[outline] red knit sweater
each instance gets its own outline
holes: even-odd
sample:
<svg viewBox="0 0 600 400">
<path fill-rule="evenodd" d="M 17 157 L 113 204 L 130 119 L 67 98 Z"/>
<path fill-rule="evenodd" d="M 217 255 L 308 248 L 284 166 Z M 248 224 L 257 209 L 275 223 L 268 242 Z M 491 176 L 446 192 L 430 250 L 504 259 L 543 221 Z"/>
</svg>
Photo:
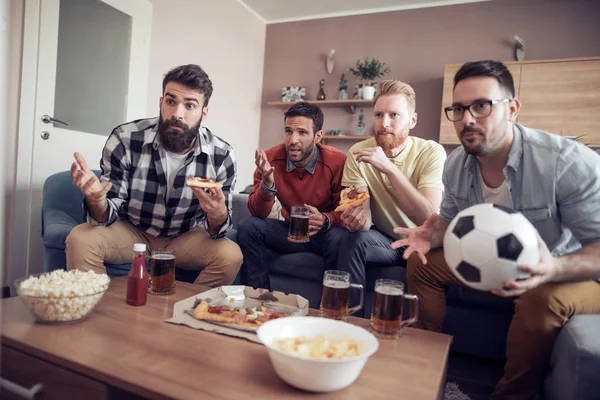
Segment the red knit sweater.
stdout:
<svg viewBox="0 0 600 400">
<path fill-rule="evenodd" d="M 290 172 L 286 171 L 287 159 L 284 143 L 266 150 L 266 154 L 269 162 L 274 168 L 275 195 L 270 195 L 263 190 L 261 185 L 262 177 L 257 168 L 254 174 L 254 186 L 247 203 L 250 213 L 254 216 L 266 218 L 272 210 L 276 195 L 282 207 L 282 217 L 289 222 L 289 213 L 292 206 L 307 204 L 313 206 L 330 218 L 330 226 L 343 224 L 339 217 L 341 213 L 332 212 L 339 203 L 341 188 L 341 181 L 346 155 L 338 149 L 321 144 L 317 144 L 320 151 L 316 168 L 313 175 L 303 168 L 297 168 Z"/>
</svg>

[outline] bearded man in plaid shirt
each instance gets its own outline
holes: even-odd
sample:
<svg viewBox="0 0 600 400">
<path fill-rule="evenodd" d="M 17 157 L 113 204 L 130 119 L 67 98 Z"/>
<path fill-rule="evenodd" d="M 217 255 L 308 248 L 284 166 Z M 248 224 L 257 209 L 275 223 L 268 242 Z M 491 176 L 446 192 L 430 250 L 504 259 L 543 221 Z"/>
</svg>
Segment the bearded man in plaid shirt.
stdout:
<svg viewBox="0 0 600 400">
<path fill-rule="evenodd" d="M 102 173 L 100 179 L 90 170 L 84 158 L 77 152 L 71 170 L 74 185 L 80 189 L 85 197 L 83 206 L 87 222 L 75 227 L 66 240 L 67 268 L 106 272 L 104 263 L 125 263 L 132 259 L 134 243 L 146 243 L 149 250 L 170 249 L 175 253 L 177 268 L 198 269 L 205 266 L 194 283 L 213 287 L 231 284 L 242 263 L 242 254 L 237 244 L 225 237 L 232 224 L 231 212 L 232 194 L 237 176 L 235 155 L 232 147 L 200 124 L 208 112 L 208 103 L 212 93 L 212 83 L 206 73 L 198 65 L 184 65 L 172 69 L 164 76 L 159 118 L 137 120 L 121 125 L 113 130 L 104 147 L 101 164 Z M 191 176 L 211 179 L 222 184 L 222 188 L 193 188 L 186 185 L 186 178 Z"/>
</svg>

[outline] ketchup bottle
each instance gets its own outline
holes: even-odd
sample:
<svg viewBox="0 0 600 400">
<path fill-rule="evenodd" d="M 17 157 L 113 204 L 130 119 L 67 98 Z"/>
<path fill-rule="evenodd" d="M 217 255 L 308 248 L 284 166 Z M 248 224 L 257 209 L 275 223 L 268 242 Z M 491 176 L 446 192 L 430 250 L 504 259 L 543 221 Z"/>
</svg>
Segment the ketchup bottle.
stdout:
<svg viewBox="0 0 600 400">
<path fill-rule="evenodd" d="M 134 254 L 131 268 L 128 274 L 126 303 L 133 306 L 141 306 L 146 304 L 147 298 L 148 276 L 146 264 L 146 245 L 142 243 L 136 243 L 134 246 Z"/>
</svg>

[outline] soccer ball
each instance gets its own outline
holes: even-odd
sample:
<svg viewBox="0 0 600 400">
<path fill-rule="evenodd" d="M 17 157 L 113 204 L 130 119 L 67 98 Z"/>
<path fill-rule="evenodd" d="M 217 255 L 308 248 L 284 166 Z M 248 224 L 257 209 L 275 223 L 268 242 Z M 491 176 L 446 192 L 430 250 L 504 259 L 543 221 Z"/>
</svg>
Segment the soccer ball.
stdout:
<svg viewBox="0 0 600 400">
<path fill-rule="evenodd" d="M 451 221 L 445 234 L 443 243 L 445 260 L 450 268 L 458 279 L 467 286 L 479 290 L 488 291 L 494 289 L 501 289 L 504 280 L 519 280 L 528 278 L 531 274 L 518 270 L 519 265 L 534 265 L 538 263 L 540 258 L 535 226 L 531 224 L 523 214 L 501 206 L 489 203 L 483 203 L 468 208 L 462 211 Z"/>
</svg>

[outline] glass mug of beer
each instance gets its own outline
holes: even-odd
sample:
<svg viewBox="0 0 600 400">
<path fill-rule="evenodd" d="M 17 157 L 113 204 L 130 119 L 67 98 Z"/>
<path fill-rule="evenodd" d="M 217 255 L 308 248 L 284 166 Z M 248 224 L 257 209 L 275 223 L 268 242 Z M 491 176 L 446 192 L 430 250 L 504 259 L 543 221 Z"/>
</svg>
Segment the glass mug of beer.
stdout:
<svg viewBox="0 0 600 400">
<path fill-rule="evenodd" d="M 151 262 L 148 286 L 148 293 L 155 295 L 169 295 L 175 293 L 175 256 L 171 250 L 156 250 L 151 252 Z"/>
<path fill-rule="evenodd" d="M 308 207 L 302 206 L 292 206 L 290 214 L 290 220 L 288 236 L 288 241 L 296 243 L 306 243 L 310 241 L 309 232 L 309 222 L 310 212 Z"/>
<path fill-rule="evenodd" d="M 327 270 L 324 274 L 322 295 L 320 305 L 320 316 L 327 318 L 341 320 L 345 321 L 349 315 L 362 309 L 364 301 L 364 289 L 362 285 L 350 283 L 350 276 L 347 272 L 336 270 Z M 351 288 L 360 290 L 360 301 L 358 305 L 349 309 L 350 292 Z"/>
<path fill-rule="evenodd" d="M 389 279 L 377 279 L 375 285 L 375 290 L 370 325 L 371 329 L 378 337 L 385 338 L 396 339 L 400 337 L 402 328 L 415 322 L 418 320 L 418 310 L 419 304 L 417 295 L 404 294 L 404 283 Z M 415 301 L 415 317 L 402 321 L 403 302 L 404 298 Z"/>
</svg>

